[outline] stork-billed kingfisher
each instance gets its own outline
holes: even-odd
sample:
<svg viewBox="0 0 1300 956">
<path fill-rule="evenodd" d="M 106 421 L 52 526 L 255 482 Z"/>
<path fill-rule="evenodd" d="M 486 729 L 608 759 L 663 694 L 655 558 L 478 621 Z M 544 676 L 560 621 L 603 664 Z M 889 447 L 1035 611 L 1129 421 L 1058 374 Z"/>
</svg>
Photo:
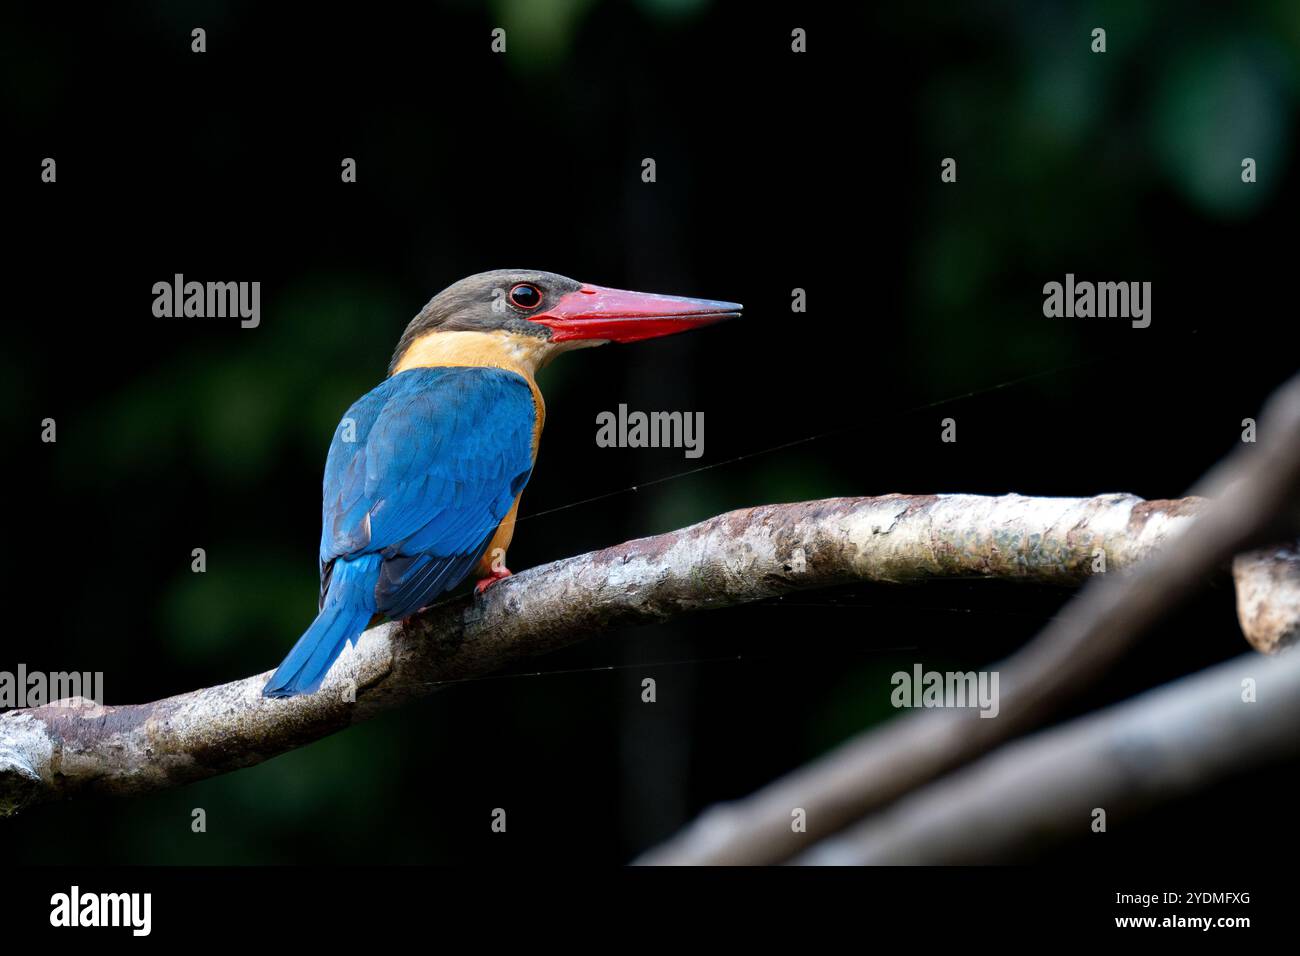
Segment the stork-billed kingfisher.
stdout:
<svg viewBox="0 0 1300 956">
<path fill-rule="evenodd" d="M 266 696 L 283 698 L 317 691 L 339 653 L 377 618 L 405 619 L 476 571 L 479 592 L 511 572 L 504 566 L 521 494 L 534 468 L 545 411 L 534 375 L 561 351 L 613 342 L 632 342 L 671 334 L 738 316 L 743 307 L 737 303 L 632 292 L 584 284 L 554 273 L 499 269 L 468 277 L 442 291 L 410 322 L 396 347 L 386 380 L 352 405 L 335 431 L 326 462 L 323 486 L 319 613 L 263 689 Z"/>
</svg>

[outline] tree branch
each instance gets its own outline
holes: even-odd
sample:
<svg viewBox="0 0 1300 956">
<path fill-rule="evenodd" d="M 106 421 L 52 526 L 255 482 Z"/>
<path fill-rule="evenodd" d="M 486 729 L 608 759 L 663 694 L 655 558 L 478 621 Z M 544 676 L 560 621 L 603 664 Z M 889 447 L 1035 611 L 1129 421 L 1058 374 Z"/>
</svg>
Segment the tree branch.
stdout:
<svg viewBox="0 0 1300 956">
<path fill-rule="evenodd" d="M 1242 446 L 1204 478 L 1197 487 L 1216 496 L 1180 536 L 1178 547 L 1159 551 L 1128 575 L 1095 577 L 1036 638 L 993 669 L 1000 674 L 1000 710 L 997 719 L 979 719 L 972 711 L 952 708 L 915 711 L 860 734 L 834 750 L 744 799 L 713 807 L 669 841 L 645 854 L 639 862 L 654 864 L 757 864 L 781 862 L 916 788 L 979 757 L 1005 741 L 1045 723 L 1068 701 L 1115 665 L 1153 623 L 1200 588 L 1208 575 L 1245 550 L 1292 538 L 1300 528 L 1300 374 L 1273 394 L 1260 417 L 1260 444 Z M 1295 606 L 1294 577 L 1278 576 L 1279 587 L 1288 591 L 1274 602 L 1280 607 Z M 804 832 L 791 832 L 791 809 L 803 808 L 808 823 Z M 1256 583 L 1259 577 L 1249 560 L 1241 565 Z"/>
<path fill-rule="evenodd" d="M 264 699 L 260 692 L 270 672 L 146 704 L 99 707 L 76 701 L 0 714 L 0 815 L 13 814 L 32 804 L 84 793 L 128 794 L 176 786 L 257 763 L 432 692 L 438 682 L 486 674 L 520 658 L 545 653 L 611 626 L 666 620 L 684 613 L 760 600 L 795 590 L 863 581 L 897 582 L 948 576 L 1003 577 L 1074 584 L 1087 579 L 1102 552 L 1109 572 L 1133 566 L 1183 531 L 1203 505 L 1198 499 L 1148 502 L 1125 494 L 1081 499 L 893 495 L 765 506 L 728 513 L 691 527 L 534 568 L 494 585 L 482 598 L 460 597 L 426 610 L 404 624 L 385 624 L 370 630 L 336 663 L 319 694 L 284 700 Z"/>
<path fill-rule="evenodd" d="M 1300 654 L 1291 653 L 1272 659 L 1246 655 L 1173 682 L 1115 706 L 1012 743 L 968 767 L 908 795 L 885 810 L 814 846 L 793 862 L 817 865 L 933 865 L 1014 862 L 1043 847 L 1072 838 L 1092 838 L 1093 809 L 1104 809 L 1108 827 L 1155 806 L 1195 792 L 1218 779 L 1284 759 L 1300 751 Z M 1243 680 L 1253 680 L 1255 697 L 1243 700 Z"/>
<path fill-rule="evenodd" d="M 1236 585 L 1238 619 L 1243 632 L 1255 650 L 1271 654 L 1300 642 L 1300 540 L 1287 547 L 1265 549 L 1236 556 L 1233 565 L 1233 574 Z"/>
</svg>

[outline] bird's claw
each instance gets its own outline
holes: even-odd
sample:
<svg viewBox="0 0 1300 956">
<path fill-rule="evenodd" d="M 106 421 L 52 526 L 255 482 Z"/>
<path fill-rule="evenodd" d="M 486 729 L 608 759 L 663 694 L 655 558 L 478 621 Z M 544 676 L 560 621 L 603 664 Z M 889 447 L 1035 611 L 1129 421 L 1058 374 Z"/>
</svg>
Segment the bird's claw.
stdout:
<svg viewBox="0 0 1300 956">
<path fill-rule="evenodd" d="M 502 567 L 493 569 L 489 576 L 481 579 L 475 584 L 475 594 L 483 594 L 487 589 L 498 581 L 511 576 L 512 572 L 506 568 Z"/>
</svg>

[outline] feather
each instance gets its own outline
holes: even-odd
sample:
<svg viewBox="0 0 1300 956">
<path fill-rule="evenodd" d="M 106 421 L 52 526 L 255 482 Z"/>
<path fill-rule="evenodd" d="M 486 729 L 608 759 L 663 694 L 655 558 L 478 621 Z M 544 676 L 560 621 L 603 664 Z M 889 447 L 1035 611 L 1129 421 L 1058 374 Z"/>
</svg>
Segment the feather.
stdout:
<svg viewBox="0 0 1300 956">
<path fill-rule="evenodd" d="M 328 454 L 323 484 L 320 612 L 263 691 L 270 697 L 314 692 L 347 642 L 358 636 L 375 613 L 401 620 L 458 585 L 476 564 L 531 475 L 535 406 L 529 385 L 521 375 L 504 369 L 483 367 L 414 368 L 392 376 L 354 404 L 339 424 Z"/>
</svg>

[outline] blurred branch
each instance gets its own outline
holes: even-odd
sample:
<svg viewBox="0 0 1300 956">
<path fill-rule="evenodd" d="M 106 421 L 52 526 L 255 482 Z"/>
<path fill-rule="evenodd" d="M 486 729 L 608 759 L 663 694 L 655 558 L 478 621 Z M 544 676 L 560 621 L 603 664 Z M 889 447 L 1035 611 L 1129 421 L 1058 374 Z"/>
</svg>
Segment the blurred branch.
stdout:
<svg viewBox="0 0 1300 956">
<path fill-rule="evenodd" d="M 1071 838 L 1093 838 L 1094 809 L 1104 809 L 1108 828 L 1154 806 L 1194 793 L 1217 780 L 1285 759 L 1300 751 L 1300 654 L 1290 653 L 1274 659 L 1246 655 L 1143 694 L 1124 703 L 1007 745 L 972 765 L 904 797 L 890 808 L 814 846 L 793 862 L 813 865 L 981 864 L 1023 861 L 1027 854 Z M 1243 681 L 1253 681 L 1253 697 L 1244 700 Z"/>
<path fill-rule="evenodd" d="M 972 710 L 945 708 L 914 711 L 857 736 L 826 755 L 744 799 L 710 809 L 669 842 L 647 853 L 640 862 L 660 864 L 759 864 L 786 861 L 820 840 L 935 778 L 977 758 L 1003 742 L 1044 723 L 1115 664 L 1156 620 L 1201 588 L 1209 575 L 1242 551 L 1292 538 L 1300 527 L 1300 375 L 1276 391 L 1261 415 L 1258 444 L 1245 444 L 1212 470 L 1197 488 L 1220 495 L 1204 506 L 1173 548 L 1158 551 L 1127 574 L 1095 577 L 1034 640 L 994 669 L 1000 674 L 1000 711 L 997 719 L 980 719 Z M 1294 578 L 1279 577 L 1278 606 L 1295 605 Z M 805 810 L 806 831 L 795 833 L 790 826 L 793 807 Z M 1260 578 L 1242 563 L 1255 585 Z"/>
<path fill-rule="evenodd" d="M 483 675 L 521 658 L 544 653 L 611 626 L 666 620 L 685 613 L 759 600 L 796 590 L 863 581 L 898 582 L 950 576 L 1001 577 L 1073 584 L 1088 578 L 1103 554 L 1108 573 L 1136 565 L 1190 526 L 1204 502 L 1194 499 L 1148 502 L 1122 494 L 1083 499 L 891 495 L 765 506 L 728 513 L 691 527 L 534 568 L 495 584 L 482 598 L 460 597 L 426 610 L 404 624 L 385 624 L 370 630 L 338 661 L 318 694 L 281 701 L 260 696 L 268 673 L 146 704 L 104 707 L 57 704 L 0 715 L 0 815 L 14 813 L 33 803 L 85 793 L 128 794 L 175 786 L 257 763 L 432 692 L 439 683 Z"/>
</svg>

